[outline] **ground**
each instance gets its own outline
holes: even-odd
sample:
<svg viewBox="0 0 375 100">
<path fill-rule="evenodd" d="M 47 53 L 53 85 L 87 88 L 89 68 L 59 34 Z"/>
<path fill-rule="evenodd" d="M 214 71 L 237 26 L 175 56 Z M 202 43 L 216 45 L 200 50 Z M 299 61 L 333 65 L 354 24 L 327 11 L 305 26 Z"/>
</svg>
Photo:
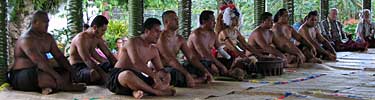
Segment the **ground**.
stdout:
<svg viewBox="0 0 375 100">
<path fill-rule="evenodd" d="M 203 99 L 228 100 L 226 99 L 245 100 L 272 100 L 276 99 L 295 100 L 324 100 L 337 99 L 341 100 L 362 99 L 371 99 L 375 100 L 375 49 L 371 49 L 366 52 L 339 52 L 337 56 L 337 62 L 326 62 L 322 64 L 306 64 L 297 69 L 286 69 L 284 74 L 280 76 L 267 77 L 263 79 L 243 82 L 216 81 L 208 85 L 201 85 L 198 87 L 193 89 L 185 88 L 177 88 L 177 95 L 172 97 L 163 97 L 145 96 L 144 99 L 196 99 L 198 100 Z M 76 93 L 60 92 L 49 95 L 41 95 L 40 93 L 16 91 L 8 89 L 3 90 L 0 94 L 0 98 L 4 98 L 6 100 L 49 100 L 51 99 L 58 100 L 113 100 L 134 99 L 129 96 L 115 95 L 103 87 L 93 86 L 89 86 L 86 92 L 82 93 Z M 297 79 L 307 79 L 303 81 L 291 81 Z M 275 82 L 284 82 L 284 84 L 275 84 Z M 321 75 L 323 76 L 312 77 L 314 75 Z"/>
</svg>

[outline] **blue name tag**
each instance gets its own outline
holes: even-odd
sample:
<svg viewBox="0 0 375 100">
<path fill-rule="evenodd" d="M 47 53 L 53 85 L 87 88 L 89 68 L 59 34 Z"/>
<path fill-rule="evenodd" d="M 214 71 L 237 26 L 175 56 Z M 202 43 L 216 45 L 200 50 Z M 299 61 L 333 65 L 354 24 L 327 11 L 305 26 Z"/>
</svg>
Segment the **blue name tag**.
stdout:
<svg viewBox="0 0 375 100">
<path fill-rule="evenodd" d="M 45 54 L 47 57 L 47 59 L 52 59 L 53 57 L 53 55 L 49 52 Z"/>
</svg>

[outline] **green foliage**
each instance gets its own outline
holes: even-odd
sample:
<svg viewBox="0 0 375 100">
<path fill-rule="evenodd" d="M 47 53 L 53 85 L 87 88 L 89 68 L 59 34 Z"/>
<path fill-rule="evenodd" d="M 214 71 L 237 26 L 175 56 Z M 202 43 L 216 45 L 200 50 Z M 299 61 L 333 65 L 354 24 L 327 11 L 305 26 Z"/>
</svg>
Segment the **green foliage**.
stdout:
<svg viewBox="0 0 375 100">
<path fill-rule="evenodd" d="M 104 36 L 105 40 L 106 40 L 108 45 L 110 49 L 111 50 L 116 48 L 116 41 L 117 43 L 116 39 L 118 38 L 122 38 L 128 35 L 128 22 L 124 20 L 110 20 L 109 25 L 108 23 L 108 27 Z"/>
<path fill-rule="evenodd" d="M 84 1 L 80 0 L 69 0 L 68 3 L 68 9 L 67 7 L 68 13 L 67 18 L 68 22 L 67 25 L 68 23 L 68 28 L 73 34 L 77 34 L 82 31 L 83 27 L 82 29 L 83 23 L 83 13 L 82 8 L 83 10 L 82 6 L 83 8 L 82 2 Z"/>
<path fill-rule="evenodd" d="M 356 31 L 357 24 L 348 24 L 344 26 L 344 31 L 349 33 L 350 34 L 355 34 L 355 29 Z"/>
<path fill-rule="evenodd" d="M 129 30 L 129 35 L 127 36 L 132 37 L 138 36 L 142 33 L 142 29 L 143 25 L 142 26 L 143 20 L 143 16 L 144 5 L 143 7 L 144 1 L 142 0 L 129 0 L 128 9 L 129 7 L 129 28 L 128 32 Z"/>
<path fill-rule="evenodd" d="M 56 40 L 54 41 L 58 41 L 57 43 L 60 50 L 63 51 L 64 51 L 65 47 L 67 47 L 70 43 L 71 39 L 72 41 L 73 36 L 72 32 L 68 29 L 67 28 L 64 28 L 60 29 L 55 29 L 50 32 L 54 33 L 52 34 L 54 39 Z"/>
<path fill-rule="evenodd" d="M 8 66 L 8 50 L 7 36 L 8 38 L 7 30 L 6 25 L 7 27 L 7 20 L 6 22 L 7 17 L 6 0 L 0 0 L 0 76 L 0 84 L 2 84 L 4 83 L 6 78 L 5 77 L 5 73 L 7 72 Z"/>
<path fill-rule="evenodd" d="M 52 14 L 56 13 L 59 6 L 59 5 L 65 1 L 67 0 L 32 0 L 32 3 L 34 7 L 33 10 L 41 10 L 46 11 Z M 30 11 L 30 9 L 25 9 L 25 3 L 24 5 L 25 0 L 8 0 L 9 5 L 12 9 L 10 11 L 10 20 L 13 21 L 17 21 L 18 19 L 19 14 L 22 14 L 27 11 Z"/>
</svg>

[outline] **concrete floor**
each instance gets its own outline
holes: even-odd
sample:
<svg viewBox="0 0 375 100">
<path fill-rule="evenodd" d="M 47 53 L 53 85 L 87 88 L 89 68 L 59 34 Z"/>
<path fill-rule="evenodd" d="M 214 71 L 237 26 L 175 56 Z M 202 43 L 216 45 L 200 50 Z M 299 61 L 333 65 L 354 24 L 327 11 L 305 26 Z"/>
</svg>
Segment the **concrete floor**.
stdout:
<svg viewBox="0 0 375 100">
<path fill-rule="evenodd" d="M 241 100 L 273 100 L 278 98 L 288 100 L 327 100 L 336 99 L 340 100 L 363 99 L 370 99 L 375 100 L 375 49 L 371 49 L 366 52 L 358 53 L 360 52 L 339 52 L 337 62 L 327 62 L 323 64 L 306 64 L 297 69 L 289 69 L 281 76 L 273 76 L 251 82 L 238 82 L 216 81 L 211 84 L 200 85 L 199 87 L 193 89 L 187 88 L 177 88 L 177 95 L 172 97 L 162 97 L 146 96 L 142 99 L 195 99 L 199 100 L 203 99 L 226 100 L 230 99 Z M 76 93 L 60 92 L 49 95 L 41 95 L 40 93 L 16 91 L 7 89 L 0 92 L 0 97 L 3 100 L 52 100 L 50 99 L 59 100 L 116 100 L 133 99 L 132 97 L 113 94 L 105 88 L 96 86 L 89 86 L 86 92 L 82 93 Z M 308 77 L 314 74 L 326 74 L 326 75 L 304 81 L 285 84 L 279 84 L 275 85 L 271 84 L 253 83 L 257 81 L 261 82 L 270 81 L 272 82 L 277 81 L 289 81 L 295 79 Z M 284 97 L 286 93 L 292 93 L 292 95 Z"/>
</svg>

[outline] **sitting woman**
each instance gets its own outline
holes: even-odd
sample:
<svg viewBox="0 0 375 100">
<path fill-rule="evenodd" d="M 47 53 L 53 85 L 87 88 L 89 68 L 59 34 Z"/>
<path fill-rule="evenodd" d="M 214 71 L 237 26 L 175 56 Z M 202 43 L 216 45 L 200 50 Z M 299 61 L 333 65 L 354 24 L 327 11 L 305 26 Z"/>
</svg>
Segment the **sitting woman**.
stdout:
<svg viewBox="0 0 375 100">
<path fill-rule="evenodd" d="M 371 21 L 371 13 L 369 9 L 364 9 L 360 15 L 361 20 L 360 21 L 358 24 L 356 29 L 357 39 L 356 41 L 362 43 L 368 43 L 368 46 L 371 47 L 375 47 L 374 43 L 375 43 L 374 35 L 375 31 L 374 28 L 375 30 L 375 23 Z"/>
</svg>

